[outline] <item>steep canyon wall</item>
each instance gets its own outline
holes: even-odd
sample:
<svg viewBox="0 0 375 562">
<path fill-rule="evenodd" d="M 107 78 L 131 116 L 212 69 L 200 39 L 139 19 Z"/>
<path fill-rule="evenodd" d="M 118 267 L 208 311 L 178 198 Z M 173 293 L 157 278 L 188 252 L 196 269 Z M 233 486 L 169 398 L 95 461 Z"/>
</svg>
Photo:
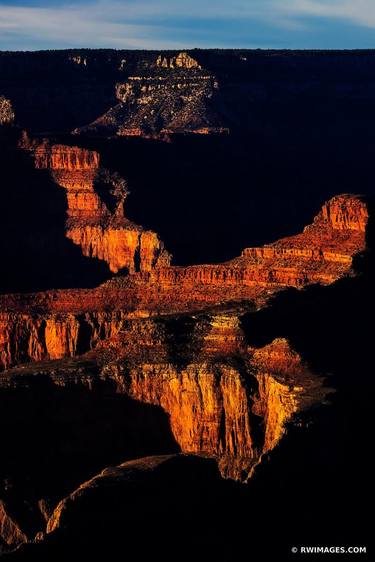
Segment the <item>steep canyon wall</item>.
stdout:
<svg viewBox="0 0 375 562">
<path fill-rule="evenodd" d="M 53 179 L 58 185 L 66 190 L 67 208 L 66 237 L 81 248 L 84 256 L 104 260 L 108 265 L 111 272 L 115 273 L 121 270 L 126 270 L 132 273 L 136 271 L 150 271 L 153 267 L 170 264 L 170 256 L 156 233 L 146 230 L 128 220 L 124 213 L 124 203 L 128 193 L 126 182 L 118 175 L 100 167 L 100 156 L 98 152 L 64 145 L 52 144 L 48 141 L 31 141 L 25 135 L 20 146 L 30 151 L 35 161 L 35 168 L 49 170 Z M 102 200 L 101 193 L 106 196 L 107 204 Z"/>
</svg>

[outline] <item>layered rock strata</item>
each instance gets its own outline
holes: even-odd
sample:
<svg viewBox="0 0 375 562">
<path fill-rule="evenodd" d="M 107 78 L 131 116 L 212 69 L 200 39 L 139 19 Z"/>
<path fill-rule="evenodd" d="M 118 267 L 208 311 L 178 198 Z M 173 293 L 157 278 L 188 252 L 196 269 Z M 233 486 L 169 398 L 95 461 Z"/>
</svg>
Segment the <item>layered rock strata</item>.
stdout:
<svg viewBox="0 0 375 562">
<path fill-rule="evenodd" d="M 66 190 L 67 206 L 66 237 L 81 248 L 84 256 L 105 260 L 113 274 L 123 269 L 130 272 L 141 271 L 149 271 L 154 267 L 169 265 L 170 256 L 156 233 L 146 230 L 127 219 L 124 212 L 124 203 L 128 193 L 126 182 L 118 174 L 110 172 L 100 166 L 100 156 L 98 152 L 64 145 L 51 144 L 47 141 L 40 143 L 30 141 L 26 136 L 21 143 L 22 147 L 30 150 L 35 160 L 35 168 L 49 170 L 54 181 Z M 101 192 L 106 196 L 106 203 L 101 196 Z"/>
<path fill-rule="evenodd" d="M 128 276 L 115 278 L 96 289 L 88 290 L 64 290 L 24 295 L 0 295 L 0 364 L 4 368 L 26 361 L 73 356 L 95 347 L 100 340 L 116 333 L 130 319 L 201 310 L 208 307 L 219 306 L 233 302 L 243 302 L 248 307 L 262 306 L 276 292 L 288 287 L 302 288 L 312 283 L 329 284 L 344 276 L 353 274 L 353 257 L 366 248 L 365 233 L 368 217 L 368 209 L 365 201 L 356 196 L 342 195 L 334 198 L 327 202 L 312 224 L 302 233 L 263 247 L 246 249 L 240 257 L 224 264 L 183 267 L 160 267 Z M 144 268 L 149 267 L 149 262 L 144 258 Z"/>
<path fill-rule="evenodd" d="M 103 382 L 112 383 L 114 392 L 124 394 L 140 402 L 161 407 L 168 416 L 173 437 L 183 452 L 208 455 L 217 458 L 223 475 L 239 479 L 245 478 L 264 453 L 272 450 L 284 433 L 286 424 L 295 413 L 310 405 L 325 393 L 321 388 L 321 379 L 312 374 L 299 355 L 292 350 L 286 340 L 278 339 L 262 349 L 249 348 L 246 343 L 239 312 L 233 310 L 194 316 L 179 316 L 172 318 L 126 320 L 117 332 L 114 325 L 107 333 L 107 337 L 92 351 L 75 359 L 39 363 L 17 367 L 4 372 L 0 379 L 0 387 L 22 387 L 23 381 L 30 386 L 34 376 L 48 378 L 58 386 L 86 385 L 91 389 Z M 66 352 L 58 349 L 57 354 Z"/>
<path fill-rule="evenodd" d="M 259 366 L 257 354 L 246 349 L 240 360 L 230 360 L 230 354 L 225 358 L 225 348 L 214 355 L 202 354 L 186 365 L 180 366 L 169 363 L 148 363 L 119 367 L 118 374 L 113 364 L 107 368 L 115 379 L 119 390 L 142 402 L 161 406 L 168 415 L 173 436 L 184 452 L 209 455 L 217 458 L 223 476 L 239 479 L 246 479 L 263 454 L 272 450 L 284 434 L 286 423 L 292 420 L 293 415 L 323 395 L 319 378 L 315 378 L 302 363 L 301 358 L 294 354 L 285 340 L 276 340 L 261 351 L 265 354 L 278 353 L 284 360 L 284 365 L 275 366 L 272 361 Z M 288 359 L 293 356 L 294 373 L 290 373 Z M 312 392 L 314 399 L 310 400 Z"/>
<path fill-rule="evenodd" d="M 219 87 L 215 77 L 203 69 L 197 61 L 184 51 L 172 57 L 159 55 L 151 65 L 147 61 L 140 65 L 138 73 L 127 77 L 126 82 L 116 84 L 116 97 L 120 102 L 89 125 L 75 130 L 74 133 L 101 133 L 123 136 L 133 136 L 156 137 L 177 133 L 187 133 L 204 134 L 228 132 L 221 119 L 210 107 L 210 101 Z"/>
</svg>

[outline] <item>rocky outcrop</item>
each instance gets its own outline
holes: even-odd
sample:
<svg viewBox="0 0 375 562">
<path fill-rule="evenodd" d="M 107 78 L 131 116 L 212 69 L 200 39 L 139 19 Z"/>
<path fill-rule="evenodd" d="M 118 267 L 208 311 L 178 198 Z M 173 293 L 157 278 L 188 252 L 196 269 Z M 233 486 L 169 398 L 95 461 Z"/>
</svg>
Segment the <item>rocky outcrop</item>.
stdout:
<svg viewBox="0 0 375 562">
<path fill-rule="evenodd" d="M 125 541 L 127 551 L 135 551 L 144 540 L 144 530 L 147 529 L 147 540 L 142 548 L 142 557 L 152 557 L 153 553 L 167 551 L 164 555 L 170 560 L 166 543 L 170 546 L 172 539 L 178 545 L 183 544 L 186 528 L 194 518 L 195 524 L 201 529 L 205 526 L 205 534 L 210 533 L 211 526 L 216 527 L 220 518 L 220 502 L 225 496 L 225 490 L 231 491 L 232 487 L 229 483 L 221 481 L 215 466 L 210 460 L 186 455 L 166 455 L 142 458 L 107 467 L 98 474 L 85 482 L 60 502 L 48 522 L 47 531 L 42 540 L 35 548 L 35 553 L 48 551 L 51 559 L 58 550 L 66 555 L 70 552 L 79 532 L 78 547 L 73 550 L 80 555 L 92 550 L 89 545 L 95 543 L 95 554 L 101 558 L 110 552 L 123 549 Z M 185 546 L 185 551 L 195 551 L 202 542 L 190 532 L 190 539 L 194 542 Z M 212 512 L 213 505 L 219 509 L 216 513 Z M 164 542 L 159 539 L 165 533 Z"/>
<path fill-rule="evenodd" d="M 292 350 L 286 340 L 279 339 L 259 350 L 247 348 L 244 342 L 244 335 L 238 324 L 238 314 L 212 316 L 208 322 L 198 321 L 194 331 L 201 334 L 201 340 L 191 337 L 183 343 L 193 354 L 179 361 L 178 352 L 174 351 L 175 362 L 170 361 L 171 354 L 160 354 L 157 342 L 154 355 L 143 355 L 140 363 L 143 346 L 120 346 L 119 359 L 104 366 L 102 375 L 115 381 L 117 390 L 141 402 L 161 406 L 168 415 L 173 436 L 183 452 L 202 454 L 217 457 L 222 475 L 238 479 L 246 479 L 263 454 L 272 450 L 284 433 L 287 422 L 291 421 L 294 414 L 309 406 L 326 393 L 321 388 L 321 380 L 310 372 L 297 353 Z M 220 322 L 221 327 L 219 335 L 216 328 Z M 228 346 L 228 340 L 237 344 Z"/>
<path fill-rule="evenodd" d="M 258 386 L 256 395 L 252 409 L 253 413 L 260 416 L 263 420 L 264 432 L 263 452 L 268 452 L 274 448 L 284 433 L 286 423 L 292 418 L 293 414 L 303 407 L 310 406 L 314 401 L 314 394 L 319 393 L 318 385 L 302 361 L 300 356 L 291 347 L 286 339 L 276 339 L 271 344 L 259 349 L 252 349 L 252 364 Z M 320 389 L 322 396 L 324 391 Z"/>
<path fill-rule="evenodd" d="M 179 286 L 183 288 L 189 288 L 193 291 L 200 285 L 219 287 L 224 286 L 233 290 L 233 299 L 240 287 L 256 287 L 261 293 L 261 288 L 275 288 L 285 286 L 302 287 L 312 283 L 330 284 L 339 278 L 352 272 L 353 257 L 365 249 L 366 244 L 365 235 L 369 216 L 366 202 L 360 197 L 352 195 L 341 195 L 333 198 L 325 204 L 311 225 L 307 226 L 301 234 L 286 238 L 260 248 L 246 248 L 240 257 L 223 264 L 198 266 L 162 268 L 151 272 L 150 277 L 151 281 L 162 286 Z"/>
<path fill-rule="evenodd" d="M 20 527 L 19 523 L 13 519 L 11 515 L 9 515 L 8 511 L 3 501 L 0 499 L 0 536 L 3 541 L 9 546 L 16 546 L 23 543 L 27 541 L 29 537 L 27 535 Z M 1 549 L 0 552 L 1 555 Z"/>
<path fill-rule="evenodd" d="M 6 369 L 16 364 L 75 356 L 94 348 L 101 340 L 115 336 L 126 327 L 127 314 L 119 312 L 92 314 L 88 313 L 77 316 L 73 314 L 63 315 L 58 314 L 45 316 L 39 315 L 0 314 L 0 369 Z"/>
<path fill-rule="evenodd" d="M 184 68 L 189 69 L 194 68 L 201 69 L 201 67 L 197 61 L 186 52 L 180 52 L 178 55 L 171 57 L 159 55 L 155 64 L 159 67 L 172 69 L 177 68 Z"/>
<path fill-rule="evenodd" d="M 14 101 L 15 107 L 20 108 L 20 119 L 23 127 L 30 127 L 35 131 L 68 131 L 92 122 L 112 106 L 115 83 L 126 81 L 128 76 L 143 75 L 155 70 L 173 73 L 183 70 L 187 72 L 197 71 L 203 66 L 208 74 L 217 76 L 221 84 L 221 94 L 213 100 L 214 111 L 230 119 L 230 124 L 249 138 L 260 138 L 262 123 L 274 130 L 281 129 L 278 141 L 292 143 L 294 128 L 308 126 L 318 121 L 320 129 L 328 133 L 331 125 L 327 122 L 325 114 L 311 112 L 311 103 L 317 104 L 324 98 L 330 109 L 343 105 L 342 116 L 349 116 L 346 125 L 335 122 L 335 130 L 343 133 L 359 118 L 365 127 L 369 112 L 359 115 L 356 107 L 371 108 L 374 98 L 372 83 L 374 68 L 371 51 L 342 52 L 334 51 L 322 51 L 224 50 L 220 49 L 180 51 L 144 51 L 71 49 L 62 51 L 26 52 L 3 52 L 0 61 L 0 92 Z M 286 121 L 284 111 L 278 111 L 278 107 L 285 107 L 290 116 Z M 355 128 L 350 133 L 354 150 L 357 143 L 353 140 Z M 322 151 L 322 155 L 329 146 L 328 139 Z M 342 74 L 343 65 L 348 70 Z"/>
<path fill-rule="evenodd" d="M 47 140 L 41 144 L 35 143 L 30 143 L 30 148 L 34 148 L 35 167 L 39 169 L 49 169 L 55 172 L 59 170 L 63 170 L 67 172 L 90 171 L 96 171 L 99 167 L 100 157 L 97 152 L 79 148 L 62 145 L 51 145 Z M 24 135 L 24 147 L 27 148 L 27 137 Z"/>
<path fill-rule="evenodd" d="M 51 533 L 59 528 L 68 525 L 76 510 L 79 512 L 79 504 L 85 502 L 94 490 L 96 494 L 100 495 L 103 491 L 105 496 L 114 491 L 116 494 L 120 492 L 120 487 L 129 488 L 129 495 L 134 484 L 151 477 L 161 469 L 165 463 L 171 463 L 178 466 L 179 464 L 183 466 L 185 458 L 189 461 L 188 457 L 179 457 L 171 455 L 148 457 L 136 460 L 126 462 L 118 466 L 105 468 L 101 473 L 90 480 L 84 483 L 67 498 L 61 501 L 52 514 L 47 523 L 47 533 Z M 190 463 L 199 462 L 192 458 Z M 113 485 L 115 481 L 117 485 L 115 491 Z M 76 513 L 81 519 L 83 514 Z"/>
<path fill-rule="evenodd" d="M 342 195 L 340 196 L 336 196 L 324 204 L 321 211 L 314 221 L 315 225 L 319 225 L 323 227 L 328 225 L 337 230 L 346 231 L 350 230 L 365 233 L 368 221 L 368 210 L 364 202 L 361 198 L 357 198 L 350 195 Z"/>
<path fill-rule="evenodd" d="M 225 364 L 193 363 L 181 369 L 172 364 L 163 363 L 158 365 L 150 365 L 144 364 L 130 370 L 120 381 L 120 388 L 130 396 L 142 402 L 160 405 L 169 416 L 172 433 L 183 452 L 201 453 L 219 458 L 223 474 L 238 478 L 256 459 L 257 447 L 252 435 L 251 400 L 247 396 L 246 386 L 237 370 Z"/>
<path fill-rule="evenodd" d="M 224 364 L 194 363 L 179 371 L 172 365 L 142 365 L 137 368 L 130 370 L 128 378 L 124 376 L 124 383 L 121 387 L 132 397 L 142 402 L 159 405 L 169 414 L 172 434 L 184 452 L 204 454 L 217 457 L 223 475 L 241 479 L 248 474 L 252 466 L 257 463 L 262 453 L 271 450 L 278 442 L 285 430 L 285 424 L 298 409 L 298 398 L 304 387 L 296 388 L 277 381 L 271 375 L 259 374 L 259 396 L 254 411 L 252 406 L 254 398 L 248 388 L 252 381 L 243 377 L 242 371 Z M 264 434 L 258 430 L 263 427 Z"/>
<path fill-rule="evenodd" d="M 13 123 L 15 118 L 15 115 L 12 106 L 11 101 L 3 96 L 0 95 L 0 125 L 8 125 Z"/>
<path fill-rule="evenodd" d="M 100 157 L 97 152 L 64 145 L 54 145 L 46 141 L 40 143 L 31 141 L 25 136 L 20 146 L 31 151 L 34 157 L 36 169 L 48 169 L 54 181 L 66 190 L 67 206 L 66 237 L 82 248 L 82 255 L 106 261 L 113 274 L 123 269 L 132 273 L 136 271 L 149 271 L 154 267 L 169 265 L 170 258 L 157 234 L 151 231 L 146 231 L 126 218 L 124 212 L 124 202 L 128 194 L 126 182 L 118 175 L 100 167 Z M 100 195 L 102 191 L 106 196 L 106 204 Z"/>
<path fill-rule="evenodd" d="M 333 198 L 325 204 L 311 225 L 307 226 L 301 234 L 282 239 L 274 243 L 258 248 L 246 248 L 240 257 L 222 264 L 184 267 L 170 267 L 152 271 L 149 277 L 150 282 L 163 286 L 177 286 L 195 291 L 199 285 L 214 287 L 230 287 L 234 298 L 237 290 L 241 287 L 272 288 L 284 286 L 302 287 L 310 283 L 330 284 L 339 278 L 352 272 L 353 257 L 365 249 L 366 243 L 366 228 L 369 216 L 366 201 L 360 197 L 352 195 L 341 195 Z"/>
<path fill-rule="evenodd" d="M 30 498 L 19 498 L 13 490 L 8 490 L 13 487 L 6 480 L 4 488 L 0 493 L 0 547 L 3 540 L 4 550 L 8 551 L 30 540 L 34 539 L 37 530 L 44 522 L 38 507 L 28 500 Z M 2 487 L 3 489 L 3 482 L 1 482 Z"/>
<path fill-rule="evenodd" d="M 120 102 L 89 125 L 75 130 L 75 134 L 88 133 L 128 136 L 161 137 L 177 133 L 185 133 L 208 134 L 229 132 L 222 120 L 211 108 L 211 100 L 215 95 L 219 87 L 217 80 L 212 74 L 204 70 L 198 62 L 184 51 L 172 57 L 160 54 L 154 62 L 141 64 L 136 75 L 128 75 L 126 82 L 116 84 L 116 97 Z"/>
<path fill-rule="evenodd" d="M 365 249 L 366 243 L 365 237 L 369 214 L 366 201 L 358 196 L 345 194 L 334 197 L 325 203 L 311 225 L 307 226 L 301 234 L 285 238 L 262 248 L 248 248 L 243 251 L 242 258 L 236 263 L 258 262 L 262 271 L 267 268 L 272 275 L 281 280 L 283 276 L 291 275 L 295 277 L 294 283 L 289 284 L 302 285 L 313 280 L 324 284 L 332 282 L 338 277 L 346 273 L 350 273 L 354 256 Z"/>
</svg>

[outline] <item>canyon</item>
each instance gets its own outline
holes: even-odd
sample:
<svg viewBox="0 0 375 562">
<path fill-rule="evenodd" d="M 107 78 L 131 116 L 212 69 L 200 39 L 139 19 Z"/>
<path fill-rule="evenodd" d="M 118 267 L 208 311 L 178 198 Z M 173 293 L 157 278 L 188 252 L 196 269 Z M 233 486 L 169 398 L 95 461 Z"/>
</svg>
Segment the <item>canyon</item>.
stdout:
<svg viewBox="0 0 375 562">
<path fill-rule="evenodd" d="M 354 259 L 366 250 L 366 233 L 369 217 L 369 208 L 364 198 L 352 195 L 339 195 L 325 203 L 313 222 L 301 233 L 260 248 L 245 249 L 240 257 L 221 265 L 207 265 L 184 268 L 170 266 L 120 275 L 94 290 L 63 290 L 44 293 L 1 295 L 1 358 L 3 370 L 0 380 L 0 388 L 5 393 L 42 387 L 48 396 L 55 388 L 74 393 L 76 388 L 93 395 L 120 396 L 135 403 L 160 409 L 167 417 L 171 440 L 181 453 L 216 459 L 222 477 L 244 482 L 251 480 L 257 469 L 282 440 L 290 425 L 298 425 L 305 414 L 322 402 L 331 391 L 324 383 L 324 373 L 315 373 L 285 338 L 277 338 L 262 347 L 248 345 L 249 334 L 244 318 L 268 306 L 275 294 L 289 287 L 299 290 L 310 285 L 330 286 L 341 279 L 349 279 L 355 275 Z M 37 539 L 41 544 L 60 529 L 60 513 L 64 505 L 64 487 L 51 476 L 47 487 L 41 482 L 31 487 L 22 483 L 27 507 L 14 511 L 12 499 L 3 504 L 3 539 L 10 547 Z M 93 155 L 69 154 L 63 162 L 66 167 L 96 160 Z M 40 523 L 29 528 L 23 522 L 28 520 L 30 509 Z M 43 511 L 45 505 L 51 506 L 46 518 Z M 86 424 L 81 422 L 83 431 L 90 431 Z M 39 162 L 46 163 L 44 150 Z"/>
<path fill-rule="evenodd" d="M 119 552 L 127 557 L 175 559 L 182 556 L 229 561 L 241 559 L 245 550 L 255 560 L 287 558 L 293 544 L 363 544 L 367 520 L 358 509 L 358 498 L 368 495 L 373 387 L 370 325 L 373 300 L 373 84 L 373 52 L 307 52 L 223 50 L 131 51 L 75 49 L 36 53 L 0 53 L 0 165 L 3 209 L 0 225 L 0 422 L 2 429 L 2 459 L 0 463 L 0 555 L 10 561 L 68 561 L 71 557 L 116 560 Z"/>
</svg>

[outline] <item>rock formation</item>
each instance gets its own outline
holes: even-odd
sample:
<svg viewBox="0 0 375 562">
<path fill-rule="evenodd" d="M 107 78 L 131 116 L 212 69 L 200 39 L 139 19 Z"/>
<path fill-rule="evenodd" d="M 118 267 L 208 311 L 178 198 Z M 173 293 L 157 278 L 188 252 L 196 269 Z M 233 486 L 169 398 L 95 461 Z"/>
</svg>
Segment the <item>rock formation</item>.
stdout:
<svg viewBox="0 0 375 562">
<path fill-rule="evenodd" d="M 0 95 L 0 125 L 7 125 L 12 124 L 15 118 L 15 115 L 12 106 L 11 101 L 3 96 Z"/>
<path fill-rule="evenodd" d="M 187 53 L 185 52 L 180 52 L 179 54 L 173 57 L 163 56 L 164 55 L 159 55 L 155 64 L 159 67 L 172 69 L 177 68 L 181 68 L 192 69 L 190 68 L 202 69 L 198 62 Z"/>
<path fill-rule="evenodd" d="M 43 376 L 59 386 L 68 387 L 82 383 L 92 389 L 102 381 L 110 382 L 116 394 L 124 394 L 139 402 L 160 406 L 168 416 L 172 435 L 183 452 L 202 454 L 217 458 L 223 475 L 238 479 L 245 479 L 262 456 L 277 444 L 294 413 L 302 410 L 324 395 L 320 378 L 312 374 L 299 355 L 292 351 L 287 341 L 280 339 L 259 350 L 247 347 L 241 324 L 241 314 L 236 310 L 170 318 L 147 319 L 110 321 L 107 325 L 106 335 L 101 334 L 95 350 L 70 362 L 63 360 L 25 365 L 8 370 L 1 376 L 0 386 L 21 385 L 24 379 L 31 385 L 35 376 Z M 61 326 L 51 334 L 47 319 L 45 340 L 51 360 L 82 353 L 78 346 L 79 325 L 72 317 L 73 325 L 66 334 Z M 74 349 L 59 348 L 70 337 Z"/>
<path fill-rule="evenodd" d="M 124 213 L 124 202 L 128 194 L 126 182 L 117 174 L 100 167 L 100 157 L 98 152 L 64 145 L 52 144 L 48 141 L 30 141 L 26 135 L 21 142 L 21 147 L 28 150 L 33 154 L 36 169 L 49 170 L 54 181 L 66 190 L 67 206 L 66 237 L 82 248 L 83 255 L 105 261 L 113 273 L 123 270 L 131 272 L 140 271 L 148 271 L 161 265 L 169 265 L 170 257 L 156 233 L 148 231 L 128 220 Z M 100 192 L 106 197 L 107 203 L 103 202 Z"/>
<path fill-rule="evenodd" d="M 217 338 L 217 352 L 206 353 L 205 349 L 189 363 L 181 365 L 163 361 L 159 358 L 157 363 L 139 363 L 127 356 L 125 361 L 112 362 L 104 368 L 103 373 L 116 381 L 118 390 L 142 402 L 161 406 L 169 416 L 172 433 L 183 452 L 203 454 L 216 457 L 223 475 L 238 479 L 246 479 L 263 454 L 273 449 L 284 433 L 286 424 L 295 413 L 310 405 L 322 395 L 319 378 L 311 374 L 285 340 L 276 340 L 266 348 L 253 352 L 243 347 L 242 354 L 228 353 L 226 345 L 227 337 Z M 266 358 L 260 364 L 259 355 Z M 278 363 L 273 359 L 276 353 L 278 357 Z M 214 323 L 218 320 L 214 318 L 210 321 Z"/>
<path fill-rule="evenodd" d="M 161 137 L 175 133 L 189 133 L 204 134 L 228 132 L 220 118 L 210 106 L 210 102 L 219 87 L 216 78 L 200 66 L 198 62 L 184 51 L 173 57 L 159 55 L 152 64 L 141 63 L 137 74 L 128 76 L 126 82 L 116 84 L 116 95 L 119 103 L 89 125 L 75 130 L 76 134 L 89 133 L 126 136 Z"/>
<path fill-rule="evenodd" d="M 274 278 L 276 282 L 282 282 L 283 277 L 287 280 L 287 284 L 296 286 L 315 281 L 324 284 L 333 282 L 337 276 L 349 273 L 353 263 L 353 257 L 365 249 L 366 243 L 365 235 L 369 215 L 366 203 L 362 198 L 346 194 L 334 197 L 324 205 L 312 224 L 306 227 L 301 234 L 286 238 L 260 248 L 249 248 L 244 250 L 240 259 L 239 263 L 244 263 L 248 260 L 263 261 L 268 270 L 273 269 L 270 278 Z"/>
<path fill-rule="evenodd" d="M 3 541 L 8 545 L 17 545 L 27 541 L 29 537 L 24 533 L 20 526 L 8 513 L 3 501 L 0 500 L 0 536 Z"/>
<path fill-rule="evenodd" d="M 205 533 L 211 535 L 211 526 L 216 527 L 219 522 L 220 500 L 225 492 L 234 489 L 229 484 L 221 481 L 216 468 L 209 460 L 186 455 L 158 455 L 125 462 L 115 466 L 109 466 L 82 484 L 60 502 L 49 519 L 46 533 L 38 535 L 38 541 L 29 553 L 41 556 L 47 550 L 47 557 L 54 558 L 63 552 L 66 556 L 76 542 L 77 531 L 80 535 L 79 546 L 73 550 L 80 556 L 88 553 L 89 544 L 95 542 L 94 536 L 105 536 L 112 549 L 115 543 L 118 552 L 124 547 L 125 540 L 127 552 L 136 551 L 144 537 L 142 527 L 148 529 L 146 544 L 142 548 L 142 555 L 151 556 L 160 543 L 164 533 L 170 543 L 170 535 L 178 544 L 182 544 L 185 530 L 193 518 L 196 524 L 205 528 Z M 202 538 L 200 542 L 186 545 L 184 554 L 202 547 Z M 214 521 L 210 522 L 210 509 L 213 504 L 218 508 Z M 105 556 L 109 549 L 102 550 L 100 546 L 94 550 L 96 555 Z M 166 548 L 167 560 L 171 559 Z M 168 520 L 168 530 L 164 530 Z"/>
</svg>

